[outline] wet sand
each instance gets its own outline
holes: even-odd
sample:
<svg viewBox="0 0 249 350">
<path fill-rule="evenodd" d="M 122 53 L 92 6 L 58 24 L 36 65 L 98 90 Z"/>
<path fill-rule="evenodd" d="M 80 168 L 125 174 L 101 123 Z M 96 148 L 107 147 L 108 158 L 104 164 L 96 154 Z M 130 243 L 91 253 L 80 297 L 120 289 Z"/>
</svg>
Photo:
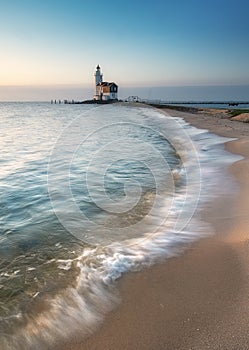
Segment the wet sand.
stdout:
<svg viewBox="0 0 249 350">
<path fill-rule="evenodd" d="M 239 138 L 238 140 L 227 143 L 226 147 L 230 152 L 243 155 L 244 159 L 233 164 L 228 170 L 234 175 L 240 186 L 239 192 L 231 195 L 228 188 L 227 194 L 208 204 L 202 214 L 202 218 L 213 225 L 215 231 L 215 235 L 195 243 L 179 257 L 170 259 L 137 273 L 126 274 L 118 283 L 122 301 L 114 311 L 108 314 L 104 322 L 94 334 L 85 340 L 78 337 L 59 345 L 58 349 L 70 350 L 129 350 L 139 349 L 144 350 L 204 350 L 208 349 L 237 350 L 249 350 L 249 209 L 249 123 L 245 124 L 237 121 L 230 121 L 225 113 L 218 111 L 204 111 L 192 113 L 181 112 L 167 109 L 166 112 L 173 116 L 180 116 L 196 127 L 207 129 L 222 136 Z"/>
</svg>

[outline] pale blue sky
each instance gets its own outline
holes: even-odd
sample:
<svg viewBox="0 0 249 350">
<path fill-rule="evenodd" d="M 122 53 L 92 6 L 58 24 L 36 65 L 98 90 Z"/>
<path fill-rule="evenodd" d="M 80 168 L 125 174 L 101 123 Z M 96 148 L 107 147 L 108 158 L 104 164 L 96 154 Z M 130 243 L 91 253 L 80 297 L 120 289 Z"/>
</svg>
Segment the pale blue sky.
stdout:
<svg viewBox="0 0 249 350">
<path fill-rule="evenodd" d="M 67 0 L 45 0 L 41 1 L 31 0 L 0 0 L 0 86 L 33 86 L 54 89 L 92 88 L 94 68 L 99 63 L 102 68 L 105 80 L 115 80 L 121 87 L 208 85 L 249 85 L 249 4 L 247 0 L 212 0 L 164 1 L 160 0 L 148 1 L 133 0 L 108 2 L 101 1 Z"/>
</svg>

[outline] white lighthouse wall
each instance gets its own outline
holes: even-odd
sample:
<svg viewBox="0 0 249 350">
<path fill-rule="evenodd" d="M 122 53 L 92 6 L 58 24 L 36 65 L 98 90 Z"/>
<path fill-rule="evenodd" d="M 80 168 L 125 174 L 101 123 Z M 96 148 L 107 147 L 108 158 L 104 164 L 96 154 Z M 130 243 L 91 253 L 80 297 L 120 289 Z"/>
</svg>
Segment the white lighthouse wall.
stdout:
<svg viewBox="0 0 249 350">
<path fill-rule="evenodd" d="M 101 70 L 97 70 L 95 74 L 95 85 L 96 85 L 102 82 L 102 76 L 103 76 L 100 71 Z"/>
</svg>

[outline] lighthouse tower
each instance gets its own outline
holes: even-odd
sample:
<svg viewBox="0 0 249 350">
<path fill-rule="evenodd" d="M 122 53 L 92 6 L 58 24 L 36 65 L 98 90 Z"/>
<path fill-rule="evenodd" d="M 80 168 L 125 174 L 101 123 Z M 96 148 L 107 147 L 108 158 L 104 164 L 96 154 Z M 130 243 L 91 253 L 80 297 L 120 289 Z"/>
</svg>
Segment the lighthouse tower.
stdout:
<svg viewBox="0 0 249 350">
<path fill-rule="evenodd" d="M 97 85 L 102 83 L 103 73 L 102 75 L 101 70 L 99 64 L 96 68 L 95 75 L 94 73 L 95 79 L 96 93 L 94 94 L 98 95 L 97 86 Z"/>
</svg>

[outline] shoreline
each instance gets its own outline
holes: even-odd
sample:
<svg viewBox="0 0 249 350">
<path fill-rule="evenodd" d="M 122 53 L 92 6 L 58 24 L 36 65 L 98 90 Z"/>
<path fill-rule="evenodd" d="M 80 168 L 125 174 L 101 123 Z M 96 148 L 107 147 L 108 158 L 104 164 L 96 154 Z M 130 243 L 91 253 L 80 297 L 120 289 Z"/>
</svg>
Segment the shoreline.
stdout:
<svg viewBox="0 0 249 350">
<path fill-rule="evenodd" d="M 121 297 L 121 302 L 114 311 L 107 315 L 103 323 L 95 333 L 86 339 L 76 338 L 60 345 L 57 349 L 72 350 L 106 349 L 111 350 L 139 349 L 200 350 L 213 349 L 240 350 L 249 348 L 248 323 L 249 318 L 248 299 L 249 284 L 248 280 L 249 270 L 249 253 L 248 246 L 249 222 L 247 218 L 249 202 L 249 124 L 229 120 L 221 111 L 200 111 L 195 114 L 168 109 L 163 109 L 173 116 L 183 117 L 187 122 L 196 127 L 206 129 L 218 135 L 227 137 L 238 138 L 238 140 L 227 142 L 224 146 L 229 152 L 242 155 L 246 158 L 231 165 L 229 171 L 236 179 L 240 187 L 239 193 L 225 196 L 207 204 L 203 210 L 201 217 L 215 228 L 215 235 L 201 240 L 194 243 L 178 257 L 169 259 L 136 273 L 126 273 L 118 283 L 118 287 Z"/>
</svg>

